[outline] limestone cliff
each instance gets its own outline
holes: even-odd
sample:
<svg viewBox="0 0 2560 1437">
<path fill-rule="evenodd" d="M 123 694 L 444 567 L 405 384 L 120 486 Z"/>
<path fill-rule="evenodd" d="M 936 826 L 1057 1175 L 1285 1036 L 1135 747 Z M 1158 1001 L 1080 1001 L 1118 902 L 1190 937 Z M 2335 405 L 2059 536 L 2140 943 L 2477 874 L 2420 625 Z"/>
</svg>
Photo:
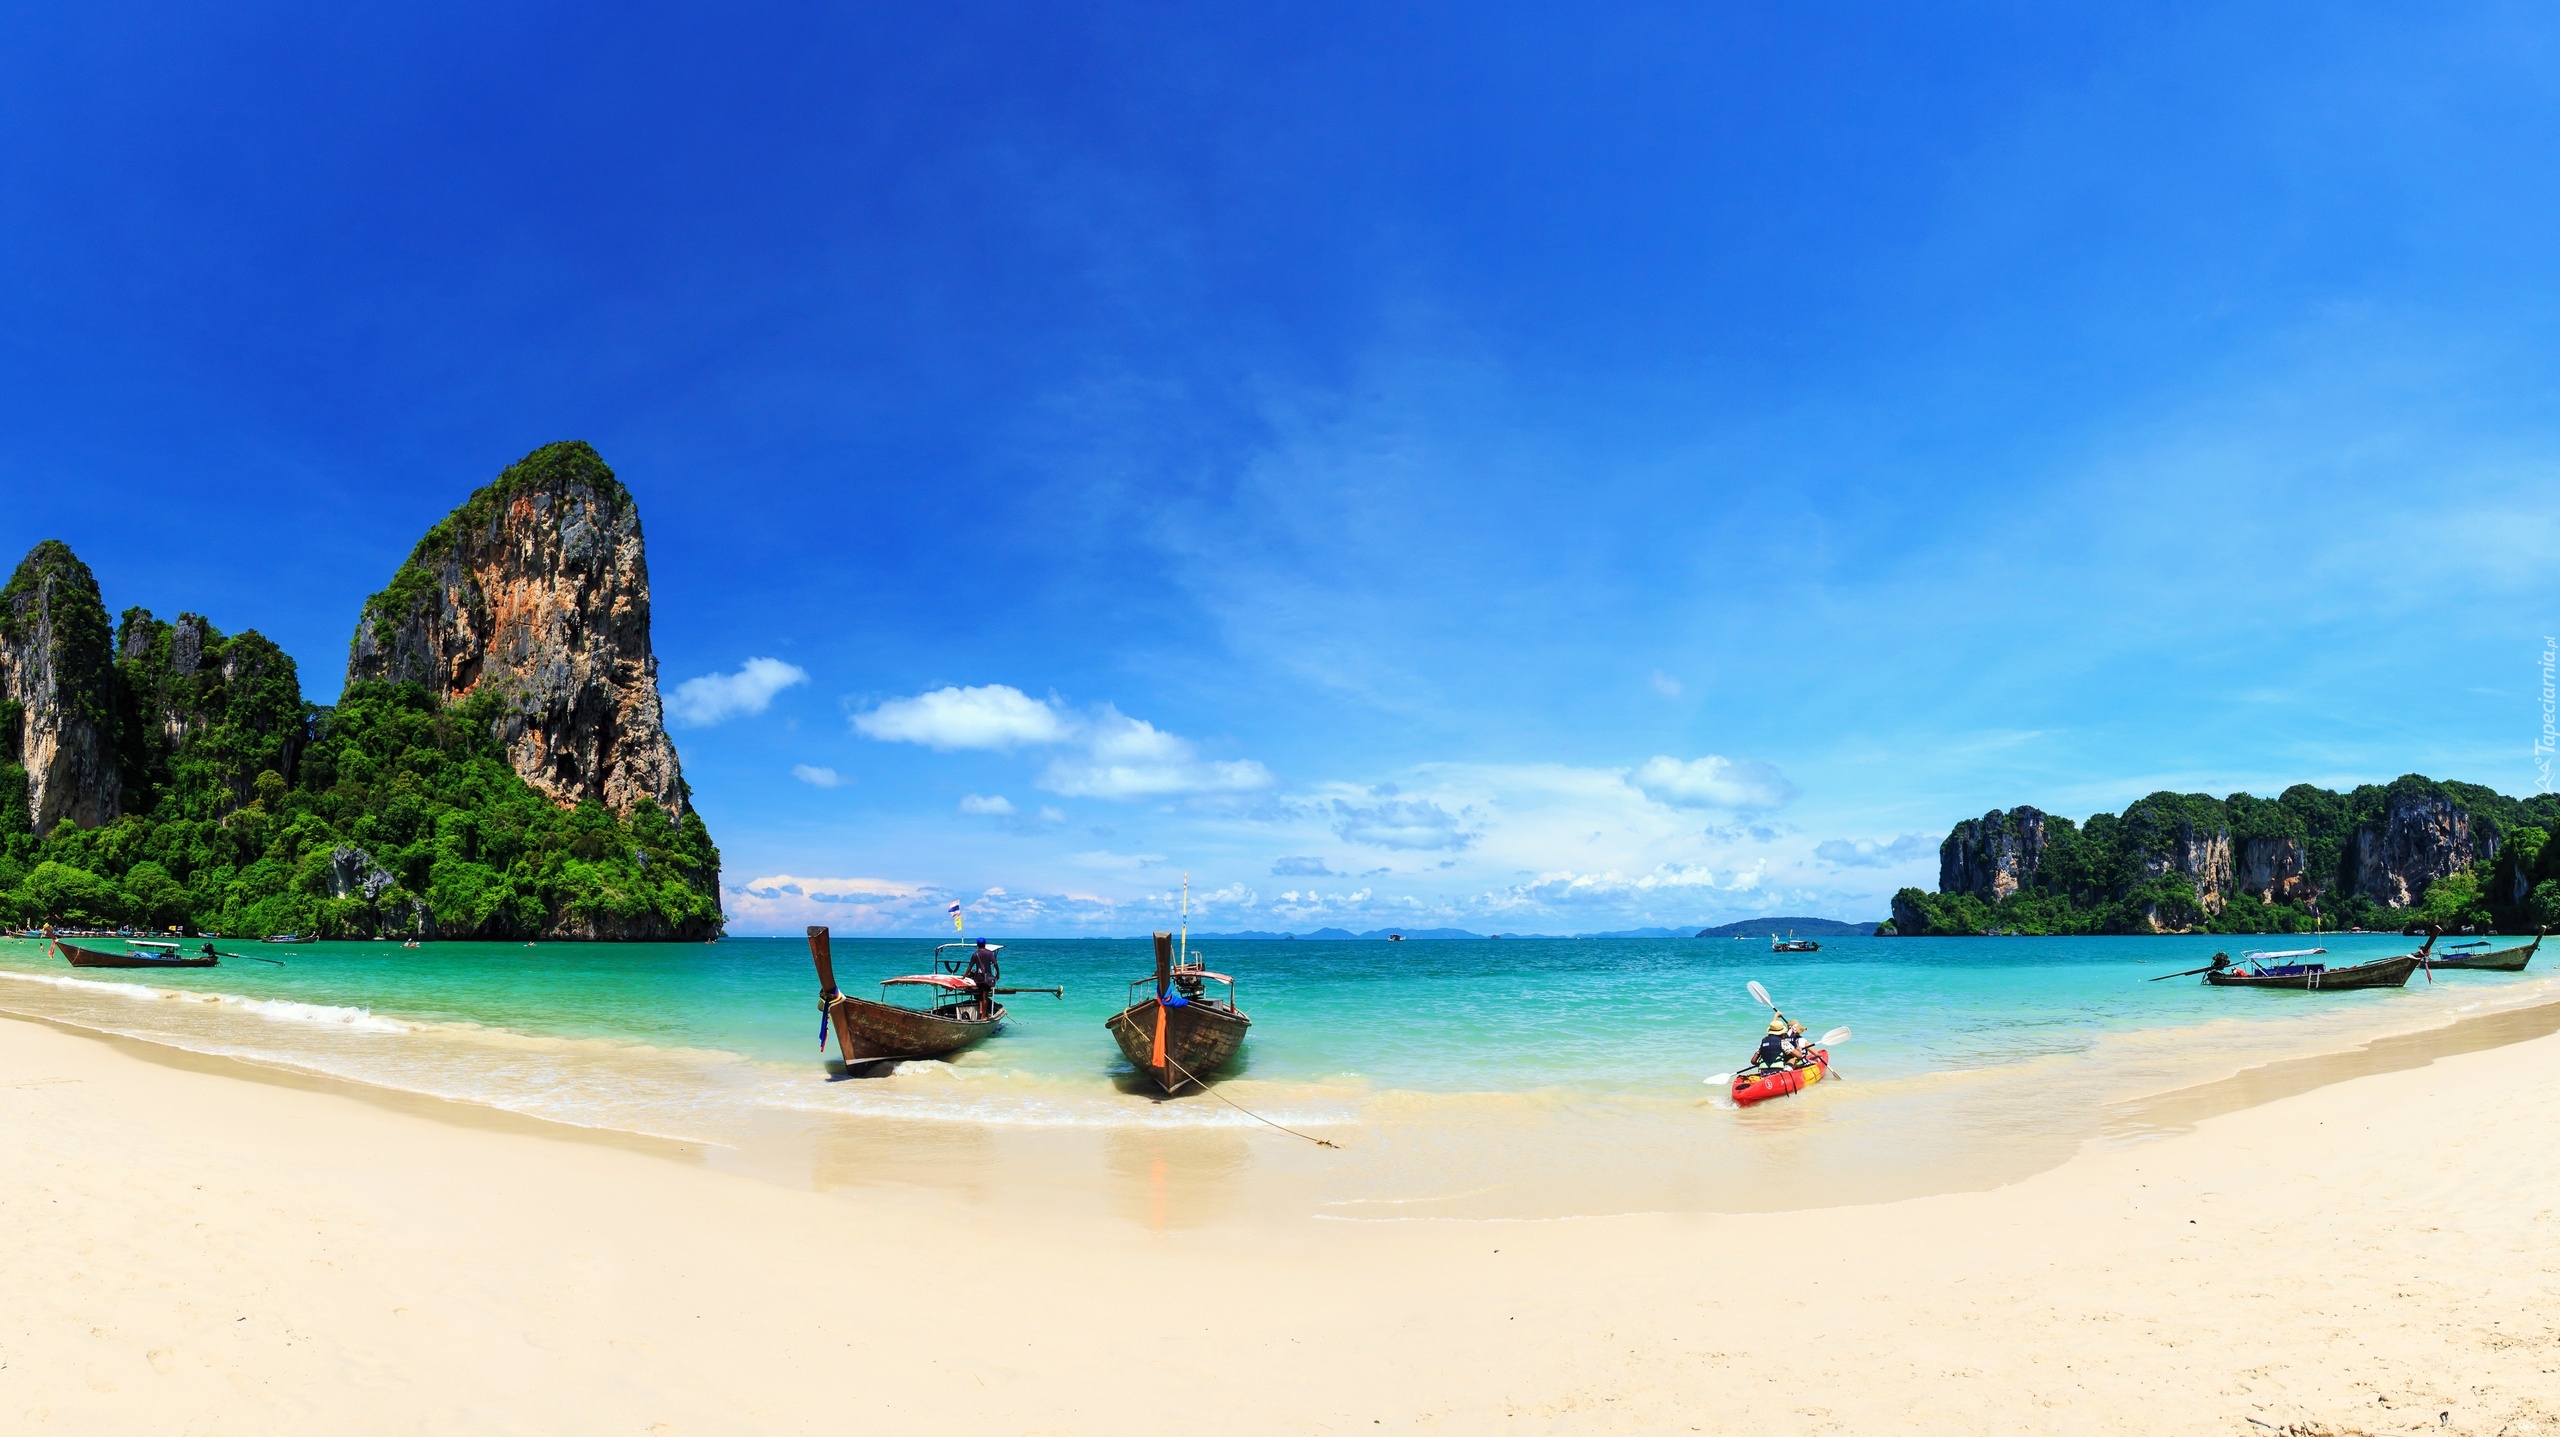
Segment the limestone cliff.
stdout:
<svg viewBox="0 0 2560 1437">
<path fill-rule="evenodd" d="M 123 794 L 113 744 L 114 689 L 105 610 L 94 575 L 62 542 L 49 539 L 34 546 L 0 594 L 0 786 L 23 790 L 23 816 L 13 794 L 0 824 L 13 829 L 21 818 L 38 834 L 50 833 L 64 819 L 86 829 L 109 823 L 123 813 Z"/>
<path fill-rule="evenodd" d="M 202 616 L 183 612 L 174 623 L 158 621 L 147 608 L 126 609 L 117 629 L 115 672 L 121 736 L 120 759 L 128 810 L 149 812 L 170 783 L 173 766 L 186 754 L 208 788 L 194 796 L 199 806 L 213 799 L 207 818 L 250 803 L 261 772 L 291 780 L 308 735 L 297 667 L 291 657 L 254 629 L 227 637 Z"/>
<path fill-rule="evenodd" d="M 2156 846 L 2138 852 L 2141 878 L 2147 880 L 2175 874 L 2188 881 L 2199 907 L 2208 915 L 2220 913 L 2233 882 L 2232 847 L 2228 829 L 2220 824 L 2199 823 L 2189 816 L 2181 816 L 2160 835 Z M 2140 806 L 2127 812 L 2129 827 Z"/>
<path fill-rule="evenodd" d="M 2318 885 L 2305 875 L 2306 853 L 2303 839 L 2286 836 L 2282 837 L 2254 837 L 2240 842 L 2233 882 L 2235 892 L 2255 898 L 2263 904 L 2294 903 L 2317 903 Z"/>
<path fill-rule="evenodd" d="M 1960 821 L 1941 846 L 1940 893 L 1967 893 L 1992 903 L 2004 899 L 2032 882 L 2046 846 L 2046 814 L 2032 807 L 2022 805 L 2004 814 L 1994 809 L 1981 819 Z"/>
<path fill-rule="evenodd" d="M 2467 866 L 2476 858 L 2494 857 L 2494 846 L 2475 850 L 2472 834 L 2472 816 L 2441 794 L 2395 795 L 2379 821 L 2357 829 L 2352 850 L 2351 877 L 2356 891 L 2391 907 L 2404 907 L 2416 901 L 2429 883 Z"/>
<path fill-rule="evenodd" d="M 446 701 L 485 689 L 503 700 L 497 729 L 512 766 L 529 784 L 565 808 L 592 797 L 626 818 L 644 797 L 678 817 L 690 801 L 673 745 L 664 727 L 650 636 L 650 593 L 639 517 L 633 498 L 589 445 L 569 441 L 538 448 L 483 488 L 425 535 L 386 588 L 367 602 L 351 645 L 348 680 L 415 681 Z"/>
</svg>

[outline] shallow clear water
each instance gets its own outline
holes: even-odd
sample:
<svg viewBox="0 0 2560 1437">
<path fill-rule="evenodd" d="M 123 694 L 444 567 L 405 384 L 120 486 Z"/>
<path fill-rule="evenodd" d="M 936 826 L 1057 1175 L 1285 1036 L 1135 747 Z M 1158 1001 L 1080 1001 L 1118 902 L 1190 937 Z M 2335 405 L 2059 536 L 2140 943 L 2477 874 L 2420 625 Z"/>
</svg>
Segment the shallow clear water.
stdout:
<svg viewBox="0 0 2560 1437">
<path fill-rule="evenodd" d="M 2544 975 L 2441 974 L 2402 990 L 2313 995 L 2208 989 L 2192 978 L 2144 982 L 2245 942 L 2175 937 L 2142 939 L 1827 940 L 1819 954 L 1775 955 L 1761 942 L 1698 939 L 1206 943 L 1198 956 L 1238 978 L 1237 1001 L 1255 1020 L 1242 1066 L 1219 1091 L 1278 1122 L 1357 1135 L 1364 1155 L 1323 1171 L 1313 1202 L 1349 1207 L 1410 1202 L 1483 1179 L 1498 1211 L 1790 1205 L 2006 1181 L 2093 1133 L 2107 1104 L 2379 1034 L 2560 996 Z M 1066 987 L 1065 999 L 1018 995 L 1008 1031 L 951 1063 L 906 1064 L 884 1078 L 845 1081 L 819 1059 L 814 974 L 801 940 L 740 938 L 709 945 L 222 945 L 282 961 L 173 972 L 72 970 L 34 941 L 0 940 L 0 1006 L 94 1029 L 593 1127 L 735 1146 L 792 1126 L 1132 1129 L 1251 1129 L 1254 1120 L 1209 1097 L 1159 1102 L 1137 1088 L 1102 1025 L 1152 963 L 1145 941 L 1019 940 L 1005 947 L 1006 983 Z M 1840 1081 L 1744 1113 L 1723 1109 L 1711 1078 L 1747 1056 L 1767 1018 L 1744 988 L 1754 978 L 1815 1033 L 1845 1023 L 1857 1035 L 1836 1053 Z M 846 988 L 923 967 L 932 940 L 837 940 L 834 963 Z M 2326 939 L 2334 964 L 2408 951 L 2406 939 L 2380 935 Z"/>
</svg>

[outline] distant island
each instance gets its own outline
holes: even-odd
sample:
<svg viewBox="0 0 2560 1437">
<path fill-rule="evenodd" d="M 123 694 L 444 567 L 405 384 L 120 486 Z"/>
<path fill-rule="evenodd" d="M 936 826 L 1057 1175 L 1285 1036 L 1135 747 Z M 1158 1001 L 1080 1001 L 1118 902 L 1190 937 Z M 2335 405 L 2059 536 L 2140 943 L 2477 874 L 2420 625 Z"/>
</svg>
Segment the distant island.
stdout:
<svg viewBox="0 0 2560 1437">
<path fill-rule="evenodd" d="M 2560 795 L 2542 793 L 2521 800 L 2472 784 L 2405 775 L 2386 785 L 2364 785 L 2344 794 L 2304 784 L 2273 798 L 2161 792 L 2079 824 L 2026 805 L 1959 822 L 1941 846 L 1938 892 L 1905 887 L 1892 900 L 1891 932 L 1901 935 L 2304 932 L 2434 925 L 2447 930 L 2519 932 L 2560 925 L 2560 847 L 2546 840 L 2560 820 Z"/>
<path fill-rule="evenodd" d="M 62 541 L 39 542 L 0 592 L 0 918 L 14 924 L 120 925 L 238 936 L 693 939 L 719 934 L 718 851 L 695 810 L 661 717 L 637 504 L 592 448 L 576 442 L 544 446 L 508 468 L 427 533 L 358 616 L 339 703 L 306 703 L 293 659 L 253 630 L 229 635 L 193 612 L 168 621 L 131 607 L 111 629 L 96 577 Z"/>
<path fill-rule="evenodd" d="M 1702 938 L 1778 937 L 1791 935 L 1805 937 L 1842 937 L 1871 935 L 1882 925 L 1880 920 L 1856 922 L 1810 917 L 1775 917 L 1750 919 L 1700 930 L 1694 936 Z"/>
</svg>

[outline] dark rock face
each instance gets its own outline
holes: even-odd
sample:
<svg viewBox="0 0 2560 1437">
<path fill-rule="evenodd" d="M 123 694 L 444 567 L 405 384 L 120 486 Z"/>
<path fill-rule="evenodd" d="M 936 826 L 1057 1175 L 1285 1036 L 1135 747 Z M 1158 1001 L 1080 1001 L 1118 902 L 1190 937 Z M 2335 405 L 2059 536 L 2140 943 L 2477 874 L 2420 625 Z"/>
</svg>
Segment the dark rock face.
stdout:
<svg viewBox="0 0 2560 1437">
<path fill-rule="evenodd" d="M 107 618 L 94 575 L 64 544 L 50 539 L 35 546 L 0 593 L 0 721 L 0 766 L 23 768 L 27 822 L 41 835 L 67 819 L 85 829 L 110 823 L 123 813 L 123 790 L 112 743 L 114 702 L 112 661 Z"/>
<path fill-rule="evenodd" d="M 2233 882 L 2235 891 L 2268 903 L 2316 901 L 2317 886 L 2305 876 L 2306 848 L 2299 838 L 2252 838 L 2240 844 Z"/>
<path fill-rule="evenodd" d="M 348 680 L 415 681 L 448 701 L 488 689 L 503 700 L 498 729 L 514 770 L 536 789 L 566 807 L 593 797 L 626 817 L 643 797 L 679 817 L 690 799 L 672 742 L 664 728 L 650 629 L 650 595 L 637 504 L 599 457 L 583 442 L 548 445 L 515 464 L 429 532 L 386 589 L 368 601 L 351 645 Z"/>
<path fill-rule="evenodd" d="M 1892 901 L 1891 920 L 1898 936 L 1917 936 L 1929 933 L 1931 920 L 1906 894 L 1897 892 Z"/>
<path fill-rule="evenodd" d="M 2393 907 L 2407 907 L 2423 893 L 2426 885 L 2488 855 L 2475 850 L 2471 834 L 2471 815 L 2443 796 L 2412 796 L 2393 802 L 2379 828 L 2367 825 L 2355 833 L 2352 875 L 2356 891 Z"/>
<path fill-rule="evenodd" d="M 1969 893 L 1987 902 L 1998 902 L 2032 881 L 2046 848 L 2046 814 L 2032 807 L 2020 806 L 2005 813 L 1994 810 L 1979 820 L 1961 821 L 1942 845 L 1939 893 Z M 1902 913 L 1896 912 L 1897 928 L 1902 927 Z"/>
</svg>

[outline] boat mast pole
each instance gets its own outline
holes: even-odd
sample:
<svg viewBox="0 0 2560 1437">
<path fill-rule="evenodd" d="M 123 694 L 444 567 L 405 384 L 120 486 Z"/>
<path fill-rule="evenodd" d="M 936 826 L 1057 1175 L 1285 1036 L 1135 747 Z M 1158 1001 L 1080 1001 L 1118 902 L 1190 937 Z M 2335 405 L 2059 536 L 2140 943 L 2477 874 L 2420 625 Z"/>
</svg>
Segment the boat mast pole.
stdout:
<svg viewBox="0 0 2560 1437">
<path fill-rule="evenodd" d="M 1183 966 L 1188 966 L 1187 935 L 1188 877 L 1187 871 L 1183 875 L 1182 901 L 1180 926 L 1181 930 L 1181 952 Z"/>
</svg>

